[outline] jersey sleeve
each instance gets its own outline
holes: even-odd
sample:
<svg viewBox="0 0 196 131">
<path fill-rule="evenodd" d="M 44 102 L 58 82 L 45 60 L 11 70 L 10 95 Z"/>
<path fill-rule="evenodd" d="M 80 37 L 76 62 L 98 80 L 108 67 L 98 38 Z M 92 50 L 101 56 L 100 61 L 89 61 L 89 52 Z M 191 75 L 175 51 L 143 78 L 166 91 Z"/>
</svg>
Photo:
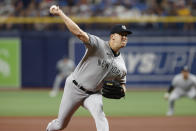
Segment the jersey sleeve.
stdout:
<svg viewBox="0 0 196 131">
<path fill-rule="evenodd" d="M 89 46 L 90 47 L 98 47 L 101 40 L 100 38 L 94 35 L 92 35 L 88 33 L 87 35 L 89 36 L 89 42 L 88 43 L 84 43 L 88 49 Z"/>
<path fill-rule="evenodd" d="M 124 76 L 120 79 L 120 83 L 122 84 L 126 84 L 126 75 Z"/>
<path fill-rule="evenodd" d="M 122 76 L 121 78 L 117 77 L 115 80 L 117 81 L 121 84 L 126 84 L 126 75 Z"/>
</svg>

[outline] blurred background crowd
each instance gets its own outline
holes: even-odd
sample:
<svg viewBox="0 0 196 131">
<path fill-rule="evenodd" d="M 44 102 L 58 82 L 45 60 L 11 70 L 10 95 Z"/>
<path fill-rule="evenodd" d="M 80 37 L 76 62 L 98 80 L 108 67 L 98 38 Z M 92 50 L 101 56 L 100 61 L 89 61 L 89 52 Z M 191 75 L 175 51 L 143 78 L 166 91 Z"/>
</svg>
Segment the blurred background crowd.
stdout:
<svg viewBox="0 0 196 131">
<path fill-rule="evenodd" d="M 0 0 L 0 16 L 3 17 L 13 16 L 18 17 L 41 17 L 50 16 L 49 9 L 52 4 L 59 5 L 66 14 L 70 16 L 86 18 L 95 17 L 95 16 L 108 17 L 127 18 L 145 16 L 147 17 L 152 16 L 196 16 L 196 0 Z M 142 23 L 138 24 L 131 23 L 132 28 L 150 28 L 177 29 L 192 30 L 196 27 L 194 23 L 183 24 L 185 23 L 178 23 L 176 26 L 176 23 L 168 24 L 164 23 L 164 25 L 159 23 Z M 58 26 L 54 28 L 54 24 L 53 26 L 45 24 L 35 24 L 26 26 L 22 25 L 20 28 L 40 30 L 51 29 L 58 29 L 56 30 L 62 29 L 62 26 Z M 8 30 L 12 29 L 16 29 L 19 27 L 12 24 L 1 24 L 0 28 Z M 100 26 L 88 26 L 88 28 L 94 27 L 100 28 Z M 103 25 L 101 27 L 105 28 Z"/>
</svg>

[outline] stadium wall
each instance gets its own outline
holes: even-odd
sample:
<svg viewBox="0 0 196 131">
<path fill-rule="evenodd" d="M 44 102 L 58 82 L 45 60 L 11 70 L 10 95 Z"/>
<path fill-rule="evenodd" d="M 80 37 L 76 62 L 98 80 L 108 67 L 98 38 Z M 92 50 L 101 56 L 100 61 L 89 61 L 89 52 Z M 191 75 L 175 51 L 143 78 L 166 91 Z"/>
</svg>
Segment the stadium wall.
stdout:
<svg viewBox="0 0 196 131">
<path fill-rule="evenodd" d="M 51 33 L 49 32 L 26 32 L 21 35 L 22 47 L 22 87 L 51 87 L 55 76 L 57 72 L 56 67 L 56 62 L 61 58 L 68 55 L 68 44 L 69 34 L 60 32 Z"/>
<path fill-rule="evenodd" d="M 188 65 L 193 73 L 196 74 L 196 44 L 195 35 L 191 35 L 190 33 L 185 35 L 181 32 L 177 33 L 171 32 L 163 33 L 165 32 L 153 33 L 140 33 L 136 31 L 135 35 L 131 36 L 127 45 L 128 46 L 121 51 L 125 59 L 126 65 L 128 70 L 127 81 L 129 87 L 165 87 L 169 85 L 172 78 L 175 74 L 179 72 L 181 67 L 184 65 Z M 20 86 L 24 88 L 41 87 L 51 87 L 55 76 L 57 72 L 56 67 L 56 61 L 65 56 L 69 56 L 75 59 L 76 65 L 82 56 L 84 52 L 84 47 L 79 43 L 82 43 L 68 32 L 23 32 L 11 33 L 5 32 L 7 33 L 0 33 L 0 37 L 10 39 L 10 37 L 16 37 L 20 38 L 21 46 L 21 59 L 20 63 L 21 69 L 21 74 L 18 74 Z M 93 34 L 98 34 L 101 38 L 108 40 L 104 36 L 108 35 L 106 31 L 102 31 L 94 32 L 88 31 Z M 0 81 L 2 76 L 2 72 L 0 70 Z M 0 60 L 3 59 L 0 53 Z M 0 82 L 0 86 L 3 86 L 2 82 Z M 75 46 L 69 46 L 69 44 L 73 45 Z M 175 35 L 170 35 L 173 33 Z M 2 48 L 1 44 L 0 48 Z"/>
</svg>

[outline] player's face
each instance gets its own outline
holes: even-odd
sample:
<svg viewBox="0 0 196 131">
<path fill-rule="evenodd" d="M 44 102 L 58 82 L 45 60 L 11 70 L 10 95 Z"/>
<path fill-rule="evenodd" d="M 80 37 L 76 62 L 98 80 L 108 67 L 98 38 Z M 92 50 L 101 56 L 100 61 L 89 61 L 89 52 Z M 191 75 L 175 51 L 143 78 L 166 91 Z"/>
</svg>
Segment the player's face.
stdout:
<svg viewBox="0 0 196 131">
<path fill-rule="evenodd" d="M 188 79 L 189 73 L 188 71 L 182 71 L 182 72 L 184 79 Z"/>
<path fill-rule="evenodd" d="M 127 33 L 126 32 L 122 32 L 120 33 L 116 33 L 115 36 L 115 42 L 119 45 L 117 46 L 121 48 L 126 46 L 128 38 L 127 40 Z"/>
</svg>

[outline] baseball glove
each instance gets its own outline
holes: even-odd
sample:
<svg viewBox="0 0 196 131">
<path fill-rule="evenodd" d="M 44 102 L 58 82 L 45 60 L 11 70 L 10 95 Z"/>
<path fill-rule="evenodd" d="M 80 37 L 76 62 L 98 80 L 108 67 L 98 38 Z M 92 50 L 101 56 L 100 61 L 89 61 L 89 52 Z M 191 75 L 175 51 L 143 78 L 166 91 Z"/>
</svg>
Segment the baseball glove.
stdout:
<svg viewBox="0 0 196 131">
<path fill-rule="evenodd" d="M 115 81 L 105 81 L 103 85 L 102 91 L 101 91 L 103 96 L 107 98 L 114 99 L 119 99 L 125 96 L 125 93 L 119 82 Z"/>
</svg>

